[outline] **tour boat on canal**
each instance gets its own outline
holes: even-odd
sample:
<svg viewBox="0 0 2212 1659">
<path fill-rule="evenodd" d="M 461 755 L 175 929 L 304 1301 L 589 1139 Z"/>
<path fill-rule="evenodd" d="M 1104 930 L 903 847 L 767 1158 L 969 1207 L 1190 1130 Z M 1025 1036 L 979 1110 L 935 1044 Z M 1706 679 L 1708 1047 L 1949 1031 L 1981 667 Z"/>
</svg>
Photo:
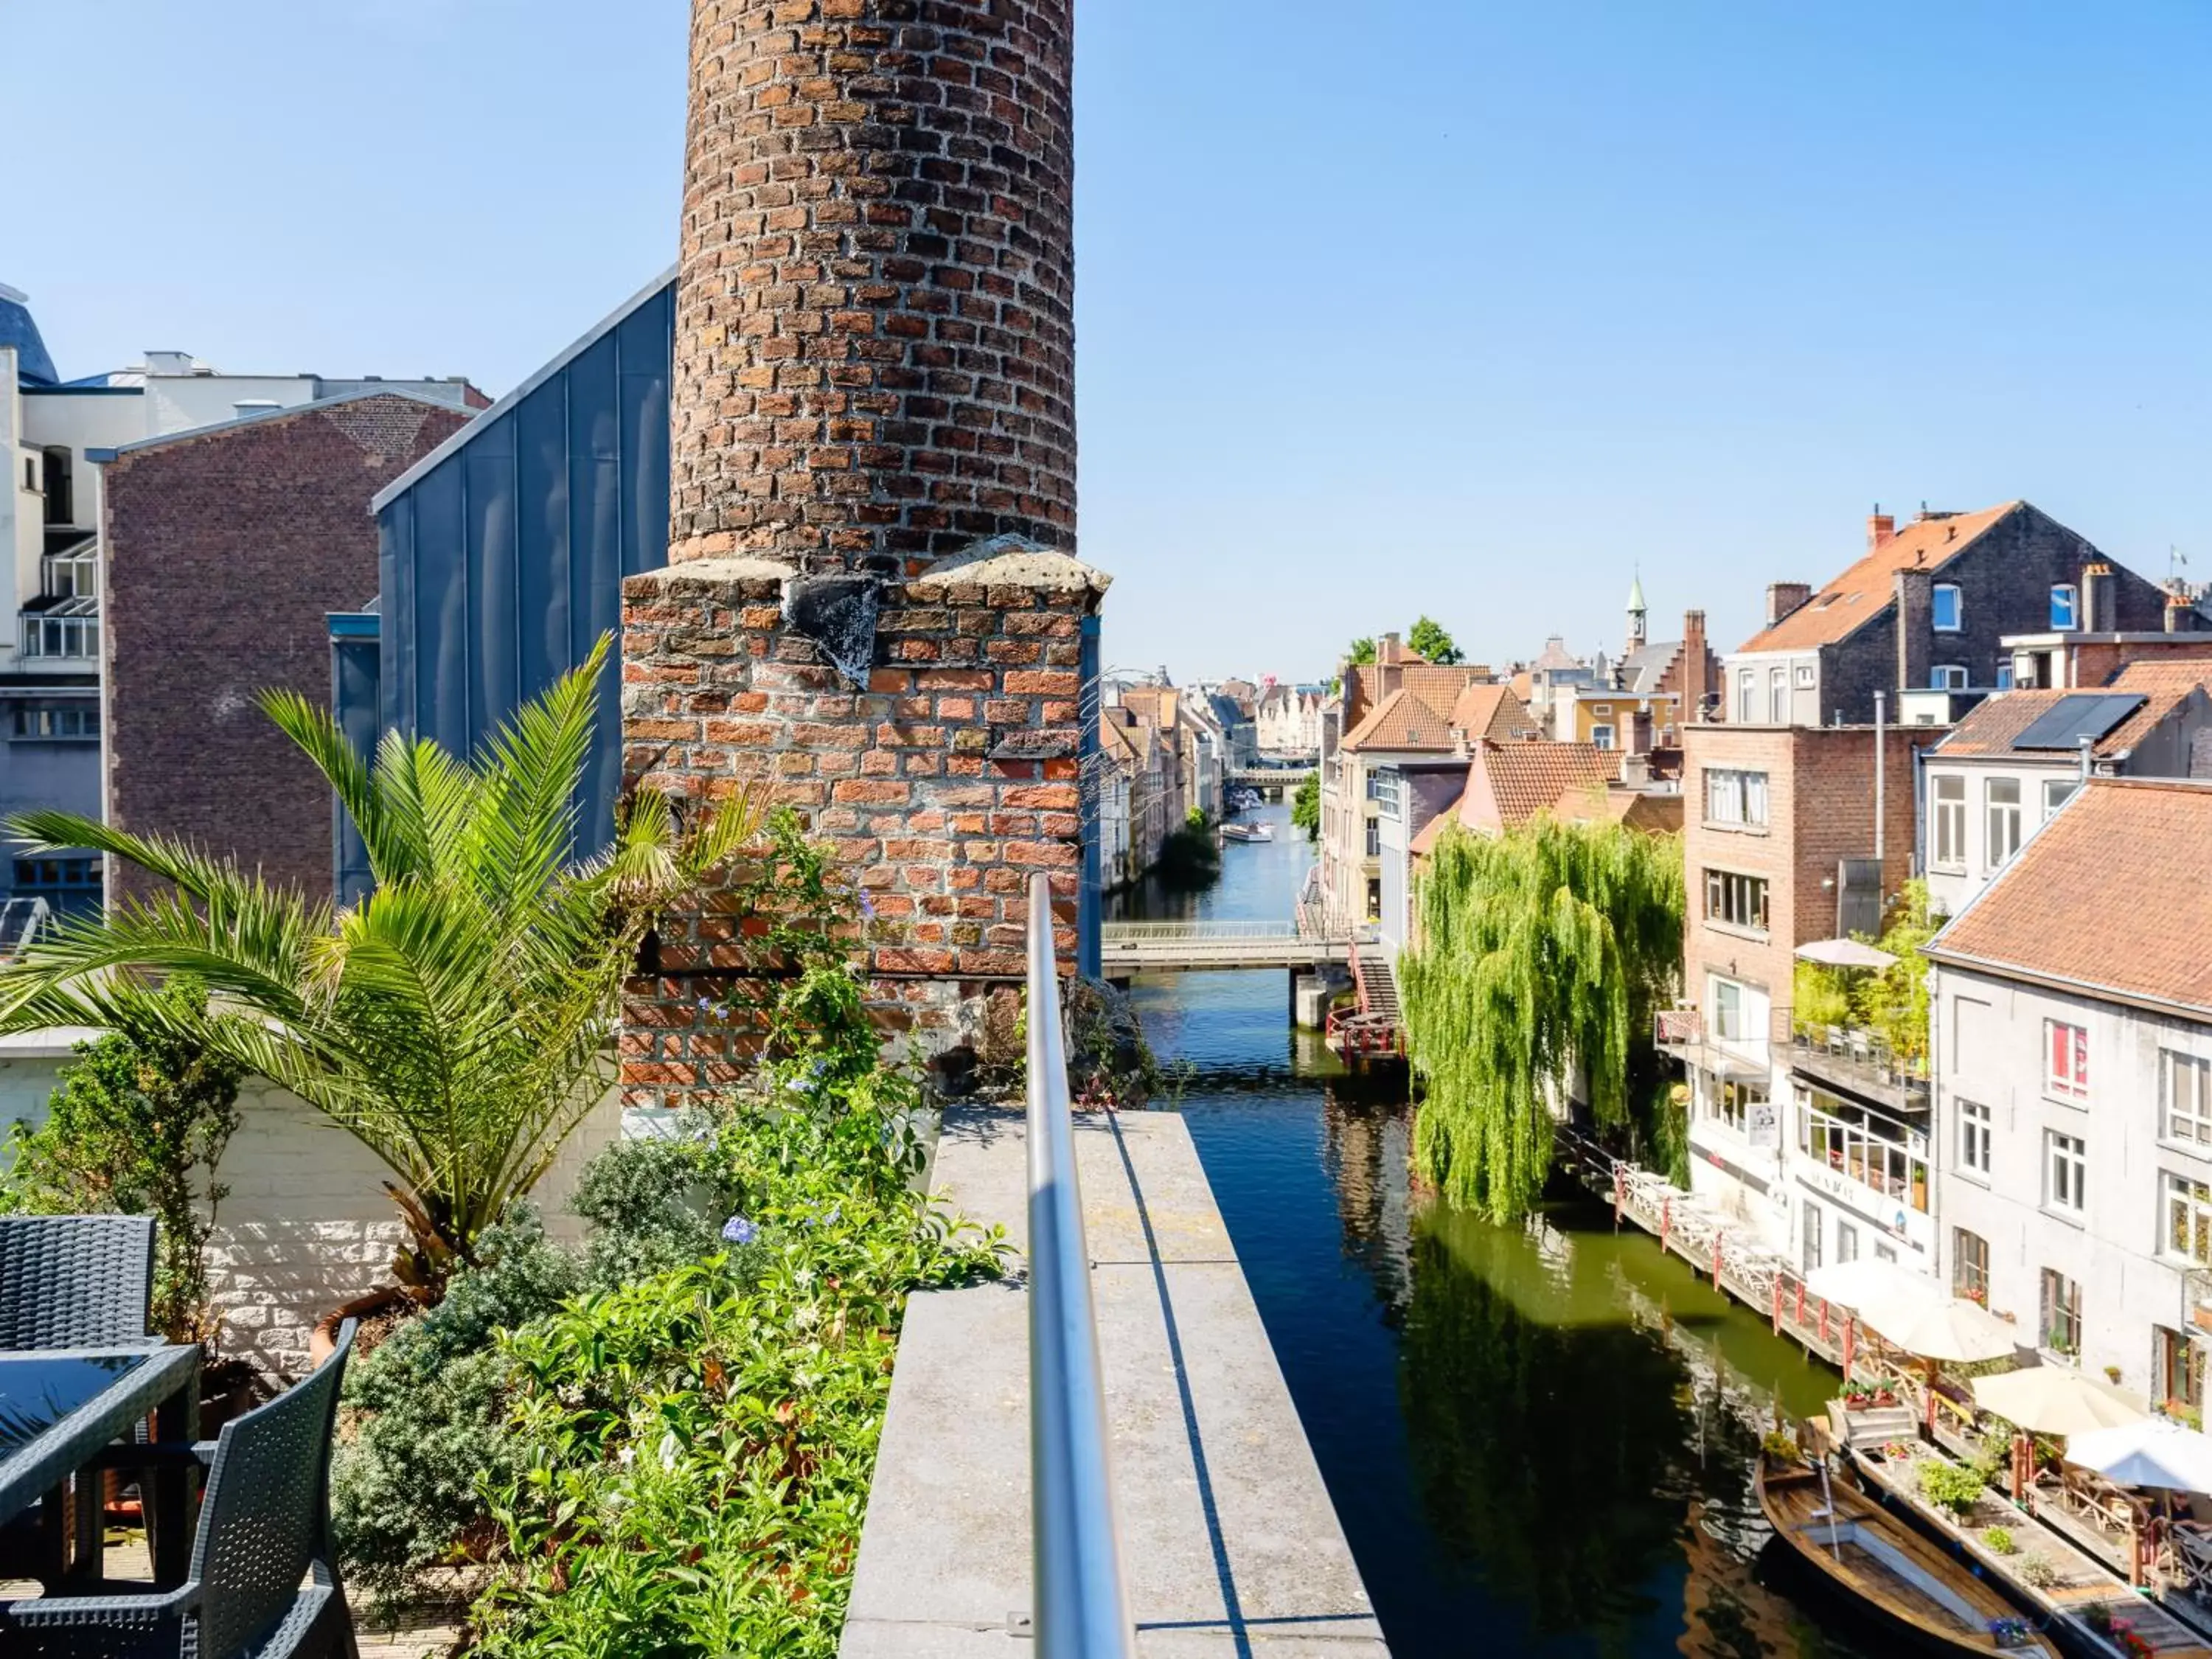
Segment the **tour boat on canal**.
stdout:
<svg viewBox="0 0 2212 1659">
<path fill-rule="evenodd" d="M 1224 842 L 1265 842 L 1273 841 L 1273 825 L 1264 823 L 1250 825 L 1231 823 L 1222 826 L 1220 833 Z"/>
<path fill-rule="evenodd" d="M 1754 1483 L 1760 1510 L 1781 1541 L 1912 1652 L 1926 1655 L 2057 1655 L 2059 1650 L 2035 1630 L 1998 1591 L 1960 1562 L 1882 1510 L 1840 1472 L 1764 1452 Z"/>
</svg>

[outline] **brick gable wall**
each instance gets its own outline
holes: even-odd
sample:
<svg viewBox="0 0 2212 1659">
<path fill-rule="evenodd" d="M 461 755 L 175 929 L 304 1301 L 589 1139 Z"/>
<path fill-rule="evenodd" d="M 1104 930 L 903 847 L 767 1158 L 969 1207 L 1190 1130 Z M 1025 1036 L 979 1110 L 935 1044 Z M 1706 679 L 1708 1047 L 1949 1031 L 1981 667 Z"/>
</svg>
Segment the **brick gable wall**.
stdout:
<svg viewBox="0 0 2212 1659">
<path fill-rule="evenodd" d="M 465 413 L 392 393 L 314 406 L 122 453 L 106 468 L 104 639 L 110 690 L 106 754 L 110 821 L 126 830 L 168 833 L 260 868 L 266 877 L 321 896 L 331 890 L 333 805 L 321 778 L 255 704 L 259 690 L 283 687 L 327 704 L 331 666 L 325 613 L 356 608 L 378 590 L 378 536 L 368 507 L 372 495 L 465 423 Z M 110 892 L 143 893 L 149 878 L 118 870 Z"/>
</svg>

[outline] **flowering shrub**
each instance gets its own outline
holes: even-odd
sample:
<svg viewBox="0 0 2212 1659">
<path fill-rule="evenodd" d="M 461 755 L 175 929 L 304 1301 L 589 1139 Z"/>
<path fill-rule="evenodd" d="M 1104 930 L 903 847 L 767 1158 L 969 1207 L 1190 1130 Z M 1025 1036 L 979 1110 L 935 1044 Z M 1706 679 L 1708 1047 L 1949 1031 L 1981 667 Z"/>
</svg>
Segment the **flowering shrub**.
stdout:
<svg viewBox="0 0 2212 1659">
<path fill-rule="evenodd" d="M 486 1495 L 510 1561 L 474 1613 L 478 1646 L 488 1656 L 832 1656 L 836 1650 L 888 1393 L 898 1324 L 908 1291 L 994 1270 L 998 1241 L 967 1233 L 913 1189 L 884 1097 L 844 1112 L 748 1111 L 720 1126 L 713 1155 L 744 1203 L 722 1230 L 754 1262 L 755 1275 L 733 1274 L 724 1255 L 574 1302 L 505 1340 L 515 1380 L 514 1474 L 486 1483 Z"/>
</svg>

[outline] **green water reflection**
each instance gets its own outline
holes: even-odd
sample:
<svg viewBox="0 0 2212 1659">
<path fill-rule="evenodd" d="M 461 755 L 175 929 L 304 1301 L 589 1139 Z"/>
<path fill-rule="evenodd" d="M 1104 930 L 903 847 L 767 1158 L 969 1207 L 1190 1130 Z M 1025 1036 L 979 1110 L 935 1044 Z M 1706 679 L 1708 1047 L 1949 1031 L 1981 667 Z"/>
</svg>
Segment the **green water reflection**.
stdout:
<svg viewBox="0 0 2212 1659">
<path fill-rule="evenodd" d="M 1245 972 L 1139 979 L 1133 994 L 1162 1056 L 1196 1068 L 1182 1109 L 1395 1659 L 1462 1655 L 1649 1659 L 1881 1659 L 1881 1640 L 1852 1638 L 1853 1615 L 1771 1556 L 1750 1488 L 1755 1447 L 1778 1403 L 1791 1415 L 1818 1411 L 1835 1378 L 1633 1229 L 1616 1234 L 1606 1204 L 1564 1192 L 1523 1227 L 1500 1228 L 1423 1201 L 1407 1168 L 1411 1110 L 1399 1085 L 1350 1077 L 1289 1025 L 1282 975 Z M 1278 842 L 1230 849 L 1220 887 L 1195 899 L 1127 895 L 1121 912 L 1262 920 L 1285 916 L 1309 855 L 1280 823 Z"/>
</svg>

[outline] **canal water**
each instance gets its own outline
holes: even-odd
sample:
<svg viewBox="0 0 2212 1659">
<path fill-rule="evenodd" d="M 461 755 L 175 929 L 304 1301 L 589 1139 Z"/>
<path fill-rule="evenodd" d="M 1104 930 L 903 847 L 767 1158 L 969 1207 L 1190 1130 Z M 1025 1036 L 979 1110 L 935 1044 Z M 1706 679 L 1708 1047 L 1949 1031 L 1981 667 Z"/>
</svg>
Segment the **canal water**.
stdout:
<svg viewBox="0 0 2212 1659">
<path fill-rule="evenodd" d="M 1314 1036 L 1294 1031 L 1283 974 L 1258 972 L 1146 977 L 1132 989 L 1159 1058 L 1182 1069 L 1182 1109 L 1395 1659 L 1474 1655 L 1878 1659 L 1886 1647 L 1769 1551 L 1750 1490 L 1758 1439 L 1777 1403 L 1794 1416 L 1818 1410 L 1836 1378 L 1632 1229 L 1616 1234 L 1602 1203 L 1565 1196 L 1520 1228 L 1502 1228 L 1415 1200 L 1406 1171 L 1411 1113 L 1401 1090 L 1346 1074 Z M 1274 824 L 1273 842 L 1226 846 L 1220 884 L 1194 897 L 1139 890 L 1115 900 L 1109 915 L 1286 920 L 1311 854 L 1280 805 L 1246 818 Z"/>
</svg>

